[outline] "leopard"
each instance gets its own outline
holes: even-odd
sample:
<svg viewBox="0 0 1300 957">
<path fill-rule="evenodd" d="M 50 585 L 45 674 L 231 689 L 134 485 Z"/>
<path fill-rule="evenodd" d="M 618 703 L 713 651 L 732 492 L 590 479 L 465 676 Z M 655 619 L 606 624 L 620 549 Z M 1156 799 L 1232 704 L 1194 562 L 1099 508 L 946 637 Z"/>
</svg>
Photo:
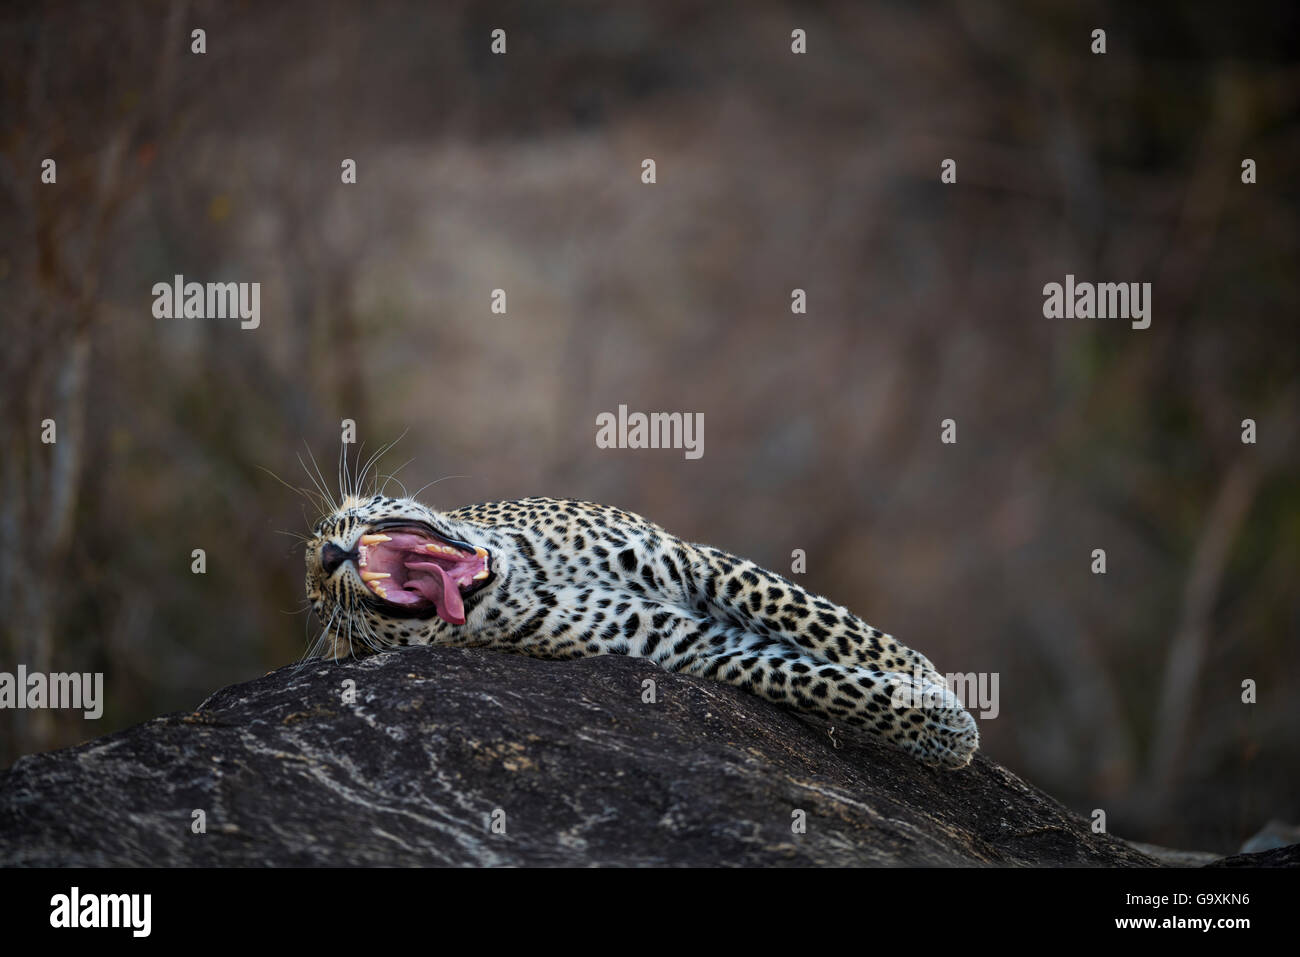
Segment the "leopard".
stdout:
<svg viewBox="0 0 1300 957">
<path fill-rule="evenodd" d="M 617 654 L 647 659 L 664 670 L 721 681 L 803 713 L 860 731 L 935 768 L 967 767 L 980 743 L 976 723 L 929 659 L 861 619 L 848 609 L 748 560 L 711 546 L 689 543 L 633 512 L 584 501 L 535 496 L 438 511 L 411 497 L 349 495 L 332 504 L 306 539 L 306 596 L 323 629 L 308 657 L 338 660 L 419 645 L 493 649 L 558 661 Z"/>
</svg>

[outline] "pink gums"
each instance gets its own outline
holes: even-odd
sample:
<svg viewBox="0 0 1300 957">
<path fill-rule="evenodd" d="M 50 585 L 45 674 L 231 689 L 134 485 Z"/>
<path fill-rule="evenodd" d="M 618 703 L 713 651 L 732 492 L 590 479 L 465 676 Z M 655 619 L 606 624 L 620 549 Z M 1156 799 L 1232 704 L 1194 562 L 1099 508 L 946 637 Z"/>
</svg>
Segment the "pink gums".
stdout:
<svg viewBox="0 0 1300 957">
<path fill-rule="evenodd" d="M 432 604 L 440 618 L 451 624 L 465 624 L 464 609 L 461 589 L 470 587 L 479 573 L 487 570 L 487 560 L 473 552 L 468 552 L 428 535 L 414 531 L 384 531 L 390 540 L 361 548 L 361 572 L 386 573 L 391 577 L 375 581 L 382 591 L 378 596 L 393 604 L 408 607 Z"/>
</svg>

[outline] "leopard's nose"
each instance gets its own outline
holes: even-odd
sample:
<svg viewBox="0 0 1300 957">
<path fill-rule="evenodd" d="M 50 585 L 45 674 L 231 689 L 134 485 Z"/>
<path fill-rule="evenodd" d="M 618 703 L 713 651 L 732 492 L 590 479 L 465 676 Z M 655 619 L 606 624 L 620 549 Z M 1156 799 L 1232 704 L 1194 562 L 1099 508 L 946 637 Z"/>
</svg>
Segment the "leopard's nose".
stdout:
<svg viewBox="0 0 1300 957">
<path fill-rule="evenodd" d="M 324 545 L 321 550 L 320 559 L 323 570 L 327 576 L 332 574 L 348 557 L 348 552 L 331 542 Z"/>
</svg>

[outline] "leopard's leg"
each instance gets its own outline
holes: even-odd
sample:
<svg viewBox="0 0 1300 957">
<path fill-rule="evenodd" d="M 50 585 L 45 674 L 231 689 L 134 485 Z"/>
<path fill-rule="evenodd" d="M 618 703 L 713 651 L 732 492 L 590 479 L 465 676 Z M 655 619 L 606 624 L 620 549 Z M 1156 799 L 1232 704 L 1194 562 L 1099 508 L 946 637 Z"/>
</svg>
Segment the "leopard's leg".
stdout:
<svg viewBox="0 0 1300 957">
<path fill-rule="evenodd" d="M 829 662 L 888 672 L 919 672 L 924 682 L 943 683 L 943 679 L 927 656 L 915 651 L 838 605 L 754 563 L 709 546 L 692 545 L 689 591 L 694 611 L 758 636 L 778 638 L 811 657 Z"/>
<path fill-rule="evenodd" d="M 651 658 L 664 669 L 709 677 L 744 688 L 767 699 L 824 716 L 835 723 L 856 726 L 927 763 L 952 769 L 967 765 L 979 743 L 975 721 L 941 680 L 937 685 L 919 672 L 894 672 L 828 662 L 801 651 L 776 638 L 753 634 L 731 625 L 667 610 L 658 613 L 627 645 L 624 653 Z"/>
</svg>

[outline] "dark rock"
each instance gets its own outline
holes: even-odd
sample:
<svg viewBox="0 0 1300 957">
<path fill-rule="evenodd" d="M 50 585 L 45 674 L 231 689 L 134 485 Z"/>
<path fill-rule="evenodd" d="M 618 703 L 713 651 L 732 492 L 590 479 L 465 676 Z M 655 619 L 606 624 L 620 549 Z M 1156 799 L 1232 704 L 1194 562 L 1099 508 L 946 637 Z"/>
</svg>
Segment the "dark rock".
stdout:
<svg viewBox="0 0 1300 957">
<path fill-rule="evenodd" d="M 1226 857 L 1207 865 L 1211 867 L 1266 867 L 1270 868 L 1285 867 L 1300 867 L 1300 843 L 1288 846 L 1257 853 L 1247 853 Z"/>
<path fill-rule="evenodd" d="M 1153 858 L 1162 865 L 1173 867 L 1201 867 L 1219 860 L 1221 855 L 1211 852 L 1177 849 L 1141 842 L 1126 840 L 1127 844 L 1142 853 Z"/>
<path fill-rule="evenodd" d="M 1043 865 L 1152 866 L 1152 858 L 1107 835 L 1092 834 L 1085 821 L 982 755 L 961 772 L 935 771 L 859 735 L 837 731 L 721 683 L 663 672 L 646 661 L 615 656 L 556 663 L 484 650 L 418 648 L 339 664 L 315 661 L 217 692 L 191 714 L 173 714 L 71 749 L 25 757 L 0 776 L 0 865 Z M 506 834 L 492 833 L 488 821 L 496 809 L 505 813 Z M 642 703 L 643 680 L 656 682 L 658 703 Z M 190 832 L 195 808 L 206 812 L 206 834 Z M 806 811 L 806 834 L 791 831 L 794 811 Z M 356 704 L 342 702 L 344 680 L 355 680 Z"/>
<path fill-rule="evenodd" d="M 1264 827 L 1245 841 L 1240 848 L 1238 853 L 1249 854 L 1286 847 L 1300 843 L 1300 827 L 1275 819 L 1267 822 Z"/>
</svg>

